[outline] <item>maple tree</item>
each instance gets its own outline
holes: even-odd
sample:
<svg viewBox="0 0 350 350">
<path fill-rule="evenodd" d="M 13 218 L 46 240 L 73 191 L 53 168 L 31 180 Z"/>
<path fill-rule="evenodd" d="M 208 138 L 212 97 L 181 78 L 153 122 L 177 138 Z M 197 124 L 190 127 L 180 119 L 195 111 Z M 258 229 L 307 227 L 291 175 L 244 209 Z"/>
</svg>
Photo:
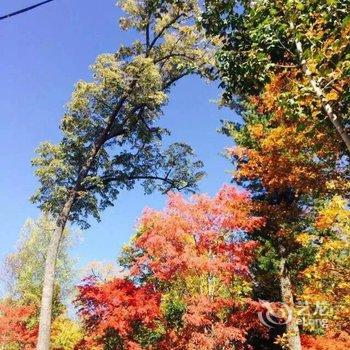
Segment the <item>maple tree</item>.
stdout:
<svg viewBox="0 0 350 350">
<path fill-rule="evenodd" d="M 35 325 L 31 324 L 31 320 L 35 315 L 35 308 L 28 306 L 19 305 L 15 303 L 6 300 L 1 302 L 0 303 L 0 345 L 2 349 L 9 350 L 18 348 L 25 350 L 31 350 L 35 349 L 35 341 L 36 343 L 38 329 Z"/>
<path fill-rule="evenodd" d="M 246 348 L 248 333 L 263 330 L 256 313 L 262 309 L 261 305 L 250 298 L 252 279 L 249 269 L 257 244 L 249 238 L 249 232 L 263 225 L 263 220 L 251 214 L 251 202 L 248 194 L 226 185 L 213 199 L 200 194 L 188 201 L 178 194 L 169 195 L 168 206 L 164 211 L 146 210 L 140 219 L 138 231 L 131 244 L 125 247 L 121 262 L 129 272 L 124 279 L 117 278 L 106 283 L 99 283 L 95 280 L 89 280 L 80 287 L 80 293 L 78 298 L 79 312 L 91 337 L 85 340 L 85 345 L 90 344 L 110 349 L 196 349 L 231 349 L 233 345 L 238 349 Z"/>
</svg>

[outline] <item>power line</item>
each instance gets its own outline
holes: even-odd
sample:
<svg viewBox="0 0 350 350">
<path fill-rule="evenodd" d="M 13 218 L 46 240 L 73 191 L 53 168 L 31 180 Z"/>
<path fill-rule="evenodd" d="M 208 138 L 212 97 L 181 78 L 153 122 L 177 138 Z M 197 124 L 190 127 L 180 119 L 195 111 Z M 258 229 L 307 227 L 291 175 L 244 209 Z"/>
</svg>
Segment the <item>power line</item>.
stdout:
<svg viewBox="0 0 350 350">
<path fill-rule="evenodd" d="M 55 1 L 53 0 L 47 0 L 42 2 L 41 2 L 23 9 L 19 10 L 1 17 L 0 16 L 0 20 L 3 20 L 19 14 L 29 11 L 35 8 L 43 5 L 50 2 Z"/>
</svg>

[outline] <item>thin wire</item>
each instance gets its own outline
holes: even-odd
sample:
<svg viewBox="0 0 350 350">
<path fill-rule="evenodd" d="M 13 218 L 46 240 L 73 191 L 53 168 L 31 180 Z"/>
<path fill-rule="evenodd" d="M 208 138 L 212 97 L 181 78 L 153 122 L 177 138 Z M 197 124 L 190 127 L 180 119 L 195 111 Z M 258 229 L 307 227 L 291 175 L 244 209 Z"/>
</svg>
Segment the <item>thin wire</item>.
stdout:
<svg viewBox="0 0 350 350">
<path fill-rule="evenodd" d="M 53 0 L 47 0 L 45 1 L 44 1 L 34 5 L 28 7 L 14 12 L 0 17 L 0 20 L 3 20 L 19 14 L 21 14 L 25 12 L 29 11 L 35 8 L 43 5 L 50 2 L 55 1 Z"/>
</svg>

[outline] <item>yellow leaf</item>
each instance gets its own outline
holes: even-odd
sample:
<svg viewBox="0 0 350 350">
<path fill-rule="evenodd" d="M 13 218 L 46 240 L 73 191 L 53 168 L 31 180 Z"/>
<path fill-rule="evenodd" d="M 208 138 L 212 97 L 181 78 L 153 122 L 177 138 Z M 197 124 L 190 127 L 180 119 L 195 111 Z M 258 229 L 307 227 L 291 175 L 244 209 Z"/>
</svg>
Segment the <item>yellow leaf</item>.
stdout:
<svg viewBox="0 0 350 350">
<path fill-rule="evenodd" d="M 332 91 L 326 94 L 326 98 L 328 101 L 332 101 L 337 100 L 339 96 L 337 92 L 334 90 L 332 90 Z"/>
</svg>

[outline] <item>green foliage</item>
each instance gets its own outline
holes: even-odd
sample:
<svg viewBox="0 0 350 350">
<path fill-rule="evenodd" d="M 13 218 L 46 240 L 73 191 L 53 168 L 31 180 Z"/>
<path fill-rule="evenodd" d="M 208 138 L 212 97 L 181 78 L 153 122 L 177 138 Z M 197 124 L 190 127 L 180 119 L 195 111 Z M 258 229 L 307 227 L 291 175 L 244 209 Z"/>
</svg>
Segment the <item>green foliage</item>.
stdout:
<svg viewBox="0 0 350 350">
<path fill-rule="evenodd" d="M 61 211 L 67 198 L 72 192 L 77 193 L 68 219 L 85 227 L 88 226 L 86 219 L 90 214 L 99 220 L 100 211 L 113 204 L 121 190 L 131 190 L 139 180 L 147 193 L 157 190 L 165 193 L 171 189 L 195 191 L 196 184 L 203 176 L 202 163 L 197 160 L 191 147 L 178 142 L 166 149 L 162 146 L 163 137 L 170 133 L 156 124 L 167 101 L 171 86 L 184 76 L 191 74 L 208 75 L 213 61 L 209 42 L 203 40 L 204 35 L 193 23 L 200 12 L 196 1 L 141 1 L 129 0 L 120 2 L 120 6 L 128 13 L 120 22 L 123 29 L 136 28 L 144 37 L 143 41 L 137 40 L 128 47 L 122 47 L 115 53 L 100 55 L 92 67 L 93 77 L 92 81 L 81 81 L 77 83 L 65 115 L 61 123 L 63 138 L 58 144 L 44 143 L 38 148 L 37 157 L 33 161 L 41 186 L 32 199 L 43 210 L 55 214 Z"/>
<path fill-rule="evenodd" d="M 348 0 L 336 1 L 317 0 L 299 1 L 292 0 L 288 1 L 278 0 L 274 1 L 260 0 L 256 1 L 206 0 L 206 9 L 202 23 L 210 35 L 220 35 L 224 40 L 222 49 L 218 51 L 217 57 L 222 84 L 225 89 L 225 99 L 229 103 L 232 96 L 242 96 L 258 94 L 270 80 L 271 75 L 296 67 L 300 67 L 301 62 L 295 44 L 296 39 L 301 40 L 304 50 L 304 58 L 312 71 L 317 69 L 317 75 L 322 76 L 322 86 L 325 86 L 327 91 L 331 91 L 333 84 L 332 79 L 342 80 L 349 76 L 349 60 L 345 58 L 349 50 L 348 31 L 345 30 L 348 20 L 349 4 Z M 342 93 L 344 98 L 348 99 L 348 92 L 345 88 Z M 290 23 L 294 23 L 295 29 L 290 27 Z M 342 110 L 345 114 L 349 117 L 346 111 Z"/>
<path fill-rule="evenodd" d="M 171 328 L 178 329 L 183 326 L 183 316 L 186 311 L 186 305 L 182 297 L 178 294 L 176 290 L 173 290 L 163 296 L 161 307 L 165 318 L 167 322 Z"/>
<path fill-rule="evenodd" d="M 105 340 L 103 350 L 108 350 L 123 349 L 123 345 L 121 337 L 118 334 L 113 328 L 109 329 L 105 332 Z"/>
<path fill-rule="evenodd" d="M 21 237 L 15 252 L 11 254 L 5 259 L 4 268 L 4 280 L 8 295 L 11 299 L 18 300 L 23 304 L 39 306 L 40 304 L 45 263 L 45 257 L 50 238 L 55 226 L 54 220 L 48 215 L 44 215 L 36 220 L 29 219 L 24 226 L 21 233 Z M 59 253 L 57 263 L 55 293 L 54 307 L 56 316 L 62 311 L 62 303 L 71 291 L 72 285 L 73 261 L 69 255 L 69 251 L 73 238 L 69 229 L 66 229 Z"/>
<path fill-rule="evenodd" d="M 162 323 L 158 322 L 152 329 L 142 326 L 144 325 L 136 324 L 134 327 L 135 337 L 135 341 L 140 344 L 141 347 L 144 348 L 150 347 L 160 341 L 165 334 L 166 332 L 165 328 Z"/>
</svg>

